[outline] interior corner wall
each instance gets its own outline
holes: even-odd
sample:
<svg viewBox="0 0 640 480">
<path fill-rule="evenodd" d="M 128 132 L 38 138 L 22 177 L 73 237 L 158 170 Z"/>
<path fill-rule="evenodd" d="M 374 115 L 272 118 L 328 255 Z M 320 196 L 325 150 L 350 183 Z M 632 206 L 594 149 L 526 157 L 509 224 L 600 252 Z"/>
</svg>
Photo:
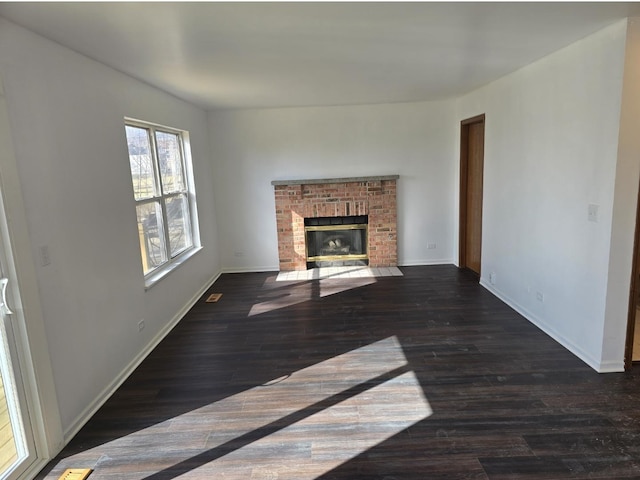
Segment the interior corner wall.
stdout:
<svg viewBox="0 0 640 480">
<path fill-rule="evenodd" d="M 623 20 L 459 99 L 457 103 L 457 121 L 482 113 L 486 113 L 484 191 L 481 283 L 597 370 L 622 370 L 622 353 L 618 352 L 615 364 L 603 356 L 603 342 L 618 142 L 626 27 Z M 588 220 L 588 205 L 598 205 L 598 222 Z M 495 285 L 488 282 L 490 273 L 495 273 Z"/>
<path fill-rule="evenodd" d="M 0 18 L 0 73 L 3 80 L 11 132 L 22 190 L 31 250 L 34 262 L 61 421 L 67 440 L 111 393 L 123 376 L 176 319 L 194 297 L 220 270 L 214 209 L 213 189 L 206 112 L 189 104 L 58 45 Z M 124 116 L 137 118 L 188 130 L 190 135 L 203 250 L 146 292 L 143 278 L 135 210 L 124 127 Z M 48 246 L 51 263 L 43 267 L 37 255 L 41 246 Z M 138 332 L 138 321 L 145 320 L 145 329 Z"/>
<path fill-rule="evenodd" d="M 225 271 L 278 270 L 278 253 L 273 180 L 367 176 L 398 174 L 398 256 L 400 265 L 452 263 L 454 256 L 453 246 L 456 162 L 454 156 L 456 135 L 452 101 L 353 106 L 294 108 L 209 112 L 209 121 L 214 170 L 216 205 L 220 228 L 221 259 Z"/>
</svg>

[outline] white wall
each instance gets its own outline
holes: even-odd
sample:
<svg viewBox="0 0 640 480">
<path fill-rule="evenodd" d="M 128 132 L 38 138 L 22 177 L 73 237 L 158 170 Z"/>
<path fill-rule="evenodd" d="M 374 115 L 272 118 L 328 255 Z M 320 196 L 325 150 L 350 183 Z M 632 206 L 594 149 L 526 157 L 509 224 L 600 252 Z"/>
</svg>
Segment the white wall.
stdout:
<svg viewBox="0 0 640 480">
<path fill-rule="evenodd" d="M 273 186 L 270 182 L 277 179 L 327 178 L 392 174 L 399 174 L 398 189 L 398 245 L 399 263 L 403 265 L 437 263 L 451 263 L 454 257 L 455 189 L 456 160 L 453 153 L 457 142 L 452 102 L 431 102 L 425 103 L 274 109 L 213 112 L 209 114 L 210 133 L 214 163 L 216 206 L 220 229 L 221 260 L 224 270 L 278 270 L 278 257 Z M 427 243 L 435 243 L 438 248 L 427 250 Z"/>
<path fill-rule="evenodd" d="M 495 82 L 459 99 L 457 109 L 457 120 L 486 112 L 482 283 L 553 336 L 597 370 L 622 370 L 622 349 L 616 348 L 603 358 L 603 339 L 606 295 L 609 278 L 609 261 L 621 102 L 626 22 L 620 22 Z M 596 224 L 587 220 L 588 204 L 599 204 L 599 219 Z M 489 285 L 488 277 L 491 272 L 496 272 L 496 285 Z M 543 295 L 543 301 L 538 300 L 538 292 Z"/>
<path fill-rule="evenodd" d="M 206 112 L 0 19 L 0 75 L 3 80 L 26 213 L 32 253 L 37 260 L 39 246 L 49 246 L 51 265 L 37 267 L 36 273 L 62 424 L 67 437 L 75 431 L 154 341 L 180 314 L 193 298 L 220 270 L 217 248 L 212 178 Z M 203 251 L 146 292 L 142 273 L 134 205 L 123 122 L 124 115 L 185 129 L 190 131 Z M 146 328 L 138 334 L 139 319 L 145 319 Z"/>
</svg>

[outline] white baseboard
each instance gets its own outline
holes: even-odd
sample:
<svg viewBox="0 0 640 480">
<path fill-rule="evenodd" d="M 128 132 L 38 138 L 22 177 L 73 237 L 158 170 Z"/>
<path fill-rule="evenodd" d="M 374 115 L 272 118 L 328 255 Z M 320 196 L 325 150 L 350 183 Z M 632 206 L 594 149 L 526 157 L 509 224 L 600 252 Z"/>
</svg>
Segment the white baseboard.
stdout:
<svg viewBox="0 0 640 480">
<path fill-rule="evenodd" d="M 533 324 L 555 340 L 572 353 L 583 361 L 597 372 L 601 373 L 624 372 L 624 362 L 602 362 L 598 360 L 558 332 L 550 325 L 502 293 L 484 279 L 480 279 L 480 285 L 482 286 Z"/>
<path fill-rule="evenodd" d="M 449 265 L 454 264 L 454 260 L 449 258 L 445 259 L 441 259 L 419 260 L 413 260 L 401 262 L 397 265 L 401 267 L 406 266 L 406 267 L 413 266 L 420 266 L 443 265 Z"/>
<path fill-rule="evenodd" d="M 272 272 L 279 272 L 279 266 L 262 266 L 260 267 L 225 267 L 222 269 L 222 273 L 251 273 Z"/>
<path fill-rule="evenodd" d="M 170 322 L 166 324 L 148 344 L 102 392 L 97 397 L 72 423 L 70 427 L 64 431 L 64 444 L 66 445 L 115 392 L 142 362 L 167 335 L 182 319 L 193 306 L 220 276 L 222 272 L 218 272 L 205 283 L 174 316 Z"/>
<path fill-rule="evenodd" d="M 625 370 L 624 362 L 618 361 L 607 361 L 601 362 L 597 373 L 617 373 L 624 372 Z"/>
</svg>

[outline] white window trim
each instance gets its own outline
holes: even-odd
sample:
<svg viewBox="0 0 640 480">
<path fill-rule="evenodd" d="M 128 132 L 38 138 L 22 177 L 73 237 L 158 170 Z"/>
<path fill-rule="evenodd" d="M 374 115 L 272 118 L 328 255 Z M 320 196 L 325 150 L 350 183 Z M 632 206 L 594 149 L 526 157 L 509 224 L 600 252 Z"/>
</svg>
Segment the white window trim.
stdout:
<svg viewBox="0 0 640 480">
<path fill-rule="evenodd" d="M 183 160 L 184 174 L 186 185 L 186 191 L 190 217 L 192 245 L 172 258 L 169 251 L 167 253 L 168 259 L 166 263 L 144 275 L 145 290 L 148 290 L 203 249 L 200 239 L 200 234 L 197 210 L 197 206 L 189 132 L 187 131 L 168 126 L 129 117 L 124 117 L 125 126 L 130 126 L 167 132 L 177 134 L 180 138 Z M 143 202 L 134 199 L 136 205 Z M 143 252 L 139 248 L 141 257 Z"/>
<path fill-rule="evenodd" d="M 145 290 L 148 290 L 173 271 L 189 260 L 192 257 L 203 249 L 202 245 L 201 246 L 193 247 L 183 252 L 166 264 L 154 270 L 145 276 Z"/>
</svg>

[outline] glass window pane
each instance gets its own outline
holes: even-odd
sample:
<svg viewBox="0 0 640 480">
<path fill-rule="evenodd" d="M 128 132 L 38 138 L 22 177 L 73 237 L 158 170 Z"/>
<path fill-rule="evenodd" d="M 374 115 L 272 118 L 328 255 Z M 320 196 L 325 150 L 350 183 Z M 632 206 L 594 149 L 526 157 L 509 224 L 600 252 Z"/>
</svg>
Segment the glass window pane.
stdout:
<svg viewBox="0 0 640 480">
<path fill-rule="evenodd" d="M 171 257 L 175 256 L 186 249 L 192 246 L 192 241 L 190 233 L 190 219 L 188 203 L 186 195 L 179 195 L 168 198 L 166 201 L 167 216 L 169 240 L 171 252 Z"/>
<path fill-rule="evenodd" d="M 176 134 L 157 131 L 156 136 L 157 149 L 161 180 L 164 194 L 169 193 L 181 192 L 185 190 L 185 184 L 182 166 L 180 147 L 180 137 Z"/>
<path fill-rule="evenodd" d="M 145 275 L 159 266 L 167 262 L 168 259 L 164 240 L 165 236 L 164 232 L 161 208 L 159 202 L 151 202 L 137 205 L 137 216 L 143 267 Z"/>
<path fill-rule="evenodd" d="M 126 132 L 129 154 L 130 163 L 135 199 L 138 200 L 154 197 L 156 193 L 156 185 L 155 185 L 149 133 L 148 129 L 126 125 Z"/>
</svg>

